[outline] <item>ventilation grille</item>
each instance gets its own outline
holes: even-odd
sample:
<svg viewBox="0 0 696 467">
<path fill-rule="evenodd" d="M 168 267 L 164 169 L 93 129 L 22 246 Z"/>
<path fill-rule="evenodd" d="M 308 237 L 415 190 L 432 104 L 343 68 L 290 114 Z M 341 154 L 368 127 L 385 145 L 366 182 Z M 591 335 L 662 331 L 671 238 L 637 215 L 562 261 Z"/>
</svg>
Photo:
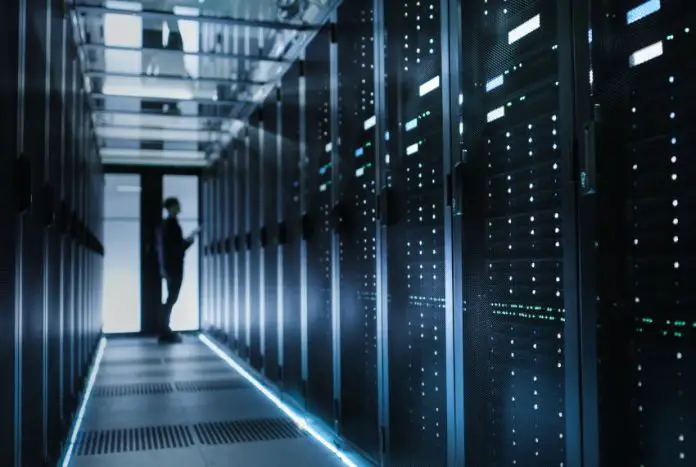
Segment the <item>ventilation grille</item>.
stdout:
<svg viewBox="0 0 696 467">
<path fill-rule="evenodd" d="M 131 396 L 141 395 L 162 394 L 174 392 L 170 383 L 135 383 L 133 384 L 123 384 L 111 385 L 95 386 L 93 393 L 94 397 L 108 397 Z"/>
<path fill-rule="evenodd" d="M 249 384 L 244 380 L 240 378 L 233 378 L 235 379 L 221 380 L 182 381 L 173 383 L 177 392 L 202 392 L 248 388 Z"/>
<path fill-rule="evenodd" d="M 266 441 L 299 438 L 305 436 L 294 423 L 285 419 L 265 419 L 261 420 L 248 420 L 225 422 L 215 422 L 196 424 L 193 428 L 200 443 L 204 445 L 218 445 Z"/>
<path fill-rule="evenodd" d="M 152 364 L 164 364 L 164 358 L 156 358 L 152 357 L 148 358 L 135 358 L 125 359 L 106 359 L 102 360 L 101 365 L 108 366 L 108 367 L 119 366 L 147 365 Z"/>
<path fill-rule="evenodd" d="M 167 357 L 163 359 L 165 363 L 190 362 L 209 362 L 213 361 L 223 363 L 225 362 L 218 356 L 209 352 L 205 354 L 197 355 L 187 355 Z"/>
<path fill-rule="evenodd" d="M 81 433 L 77 440 L 76 450 L 77 456 L 88 456 L 114 454 L 141 451 L 150 451 L 166 449 L 184 448 L 192 446 L 195 442 L 188 426 L 180 425 L 160 426 L 94 431 Z"/>
<path fill-rule="evenodd" d="M 249 388 L 249 384 L 241 378 L 233 376 L 227 379 L 207 380 L 195 380 L 179 381 L 172 383 L 167 382 L 163 383 L 144 383 L 99 385 L 94 387 L 93 394 L 96 397 L 118 397 L 147 395 L 168 394 L 177 392 L 182 393 L 205 392 Z"/>
</svg>

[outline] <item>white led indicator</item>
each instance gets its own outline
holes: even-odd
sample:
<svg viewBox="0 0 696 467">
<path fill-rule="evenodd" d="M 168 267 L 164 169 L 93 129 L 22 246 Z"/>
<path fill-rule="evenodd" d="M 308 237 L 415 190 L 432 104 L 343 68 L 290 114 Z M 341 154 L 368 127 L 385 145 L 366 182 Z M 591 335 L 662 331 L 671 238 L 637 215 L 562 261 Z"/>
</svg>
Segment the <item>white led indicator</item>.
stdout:
<svg viewBox="0 0 696 467">
<path fill-rule="evenodd" d="M 411 155 L 417 153 L 419 149 L 419 145 L 417 143 L 409 146 L 408 146 L 406 151 L 407 153 L 407 155 Z"/>
<path fill-rule="evenodd" d="M 419 119 L 415 118 L 406 123 L 405 125 L 405 129 L 407 132 L 412 130 L 416 128 L 418 125 L 418 120 Z"/>
<path fill-rule="evenodd" d="M 512 44 L 526 36 L 532 32 L 540 28 L 540 15 L 538 14 L 532 18 L 519 26 L 511 30 L 508 34 L 508 43 Z"/>
<path fill-rule="evenodd" d="M 364 130 L 368 130 L 376 125 L 376 116 L 373 116 L 364 121 Z"/>
<path fill-rule="evenodd" d="M 326 144 L 325 148 L 325 152 L 331 152 L 332 148 L 332 143 L 327 143 L 329 144 Z"/>
<path fill-rule="evenodd" d="M 642 4 L 632 9 L 627 12 L 626 17 L 627 24 L 631 24 L 636 22 L 654 13 L 658 12 L 661 8 L 661 4 L 660 0 L 648 0 Z"/>
<path fill-rule="evenodd" d="M 419 96 L 423 96 L 436 89 L 440 86 L 440 76 L 435 76 L 437 77 L 433 78 L 420 86 L 419 91 Z"/>
<path fill-rule="evenodd" d="M 504 117 L 505 115 L 505 108 L 506 107 L 502 106 L 498 108 L 491 111 L 487 114 L 487 122 L 491 122 Z"/>
<path fill-rule="evenodd" d="M 493 78 L 486 83 L 486 92 L 489 92 L 503 85 L 504 83 L 504 75 L 502 74 Z"/>
<path fill-rule="evenodd" d="M 629 58 L 629 66 L 634 67 L 649 61 L 663 54 L 663 45 L 662 40 L 658 42 L 637 51 L 632 54 Z"/>
</svg>

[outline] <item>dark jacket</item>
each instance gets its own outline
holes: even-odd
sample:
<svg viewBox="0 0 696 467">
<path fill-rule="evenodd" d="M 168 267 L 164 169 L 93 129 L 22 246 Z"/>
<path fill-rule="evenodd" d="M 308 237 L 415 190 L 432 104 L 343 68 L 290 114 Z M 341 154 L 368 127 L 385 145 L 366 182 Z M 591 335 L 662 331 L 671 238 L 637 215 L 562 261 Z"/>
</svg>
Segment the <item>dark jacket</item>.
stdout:
<svg viewBox="0 0 696 467">
<path fill-rule="evenodd" d="M 188 241 L 183 238 L 182 230 L 176 218 L 169 218 L 164 220 L 157 233 L 158 254 L 161 274 L 165 277 L 179 276 L 183 274 L 184 257 L 187 249 L 192 245 L 193 241 Z"/>
</svg>

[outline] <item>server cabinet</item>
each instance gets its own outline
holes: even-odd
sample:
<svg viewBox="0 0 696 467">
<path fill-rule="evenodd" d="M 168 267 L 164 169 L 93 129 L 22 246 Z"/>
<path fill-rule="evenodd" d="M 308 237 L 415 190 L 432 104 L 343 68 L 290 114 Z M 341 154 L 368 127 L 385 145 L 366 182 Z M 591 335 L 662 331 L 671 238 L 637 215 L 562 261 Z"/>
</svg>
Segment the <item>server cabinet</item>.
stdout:
<svg viewBox="0 0 696 467">
<path fill-rule="evenodd" d="M 239 188 L 238 203 L 239 207 L 238 216 L 239 222 L 238 239 L 238 246 L 239 258 L 237 279 L 239 288 L 239 349 L 238 353 L 243 359 L 248 359 L 249 353 L 250 337 L 249 333 L 250 313 L 249 272 L 251 257 L 250 248 L 251 240 L 249 218 L 250 205 L 249 200 L 250 193 L 249 188 L 249 132 L 248 127 L 243 130 L 242 140 L 240 141 L 239 168 L 237 172 L 237 184 Z"/>
<path fill-rule="evenodd" d="M 204 171 L 201 178 L 202 215 L 202 223 L 201 242 L 202 246 L 201 257 L 200 287 L 201 301 L 201 316 L 202 320 L 201 325 L 202 329 L 208 330 L 211 322 L 210 317 L 210 299 L 209 295 L 210 283 L 210 274 L 208 270 L 209 264 L 210 225 L 210 217 L 209 213 L 212 208 L 209 193 L 209 179 L 208 172 Z"/>
<path fill-rule="evenodd" d="M 261 193 L 263 208 L 263 218 L 261 234 L 261 240 L 263 251 L 263 280 L 264 292 L 261 297 L 263 304 L 263 368 L 265 376 L 272 381 L 277 381 L 279 377 L 278 372 L 278 266 L 279 262 L 278 233 L 278 227 L 279 175 L 278 146 L 279 136 L 279 100 L 278 89 L 274 88 L 267 97 L 263 106 L 263 131 L 262 174 Z"/>
<path fill-rule="evenodd" d="M 21 375 L 18 371 L 17 364 L 20 352 L 21 339 L 17 328 L 21 321 L 21 296 L 16 294 L 17 268 L 19 258 L 15 247 L 18 243 L 20 223 L 17 208 L 26 196 L 21 190 L 23 186 L 20 179 L 18 159 L 20 148 L 18 140 L 18 106 L 22 105 L 18 91 L 18 83 L 20 76 L 20 64 L 18 59 L 23 30 L 19 21 L 20 15 L 20 2 L 13 2 L 3 7 L 2 27 L 0 29 L 0 76 L 0 117 L 3 124 L 0 129 L 6 152 L 0 159 L 0 226 L 0 244 L 4 245 L 0 258 L 0 309 L 4 310 L 5 323 L 0 329 L 0 369 L 5 379 L 0 388 L 0 426 L 4 427 L 4 434 L 0 440 L 0 465 L 15 466 L 15 450 L 16 438 L 21 425 L 16 418 L 16 396 L 21 389 Z"/>
<path fill-rule="evenodd" d="M 571 171 L 568 123 L 572 118 L 568 98 L 573 85 L 567 74 L 570 52 L 567 46 L 570 34 L 563 22 L 570 14 L 561 10 L 563 2 L 543 1 L 464 5 L 462 15 L 462 70 L 467 70 L 463 86 L 464 141 L 461 185 L 455 187 L 464 193 L 459 206 L 463 215 L 463 291 L 465 362 L 467 437 L 467 466 L 511 465 L 579 465 L 580 457 L 565 455 L 567 437 L 566 422 L 577 428 L 579 414 L 567 413 L 566 393 L 578 389 L 566 386 L 566 353 L 564 321 L 575 310 L 574 235 L 573 189 L 569 176 Z"/>
<path fill-rule="evenodd" d="M 24 158 L 29 167 L 31 195 L 27 209 L 22 217 L 20 254 L 21 268 L 20 282 L 22 315 L 21 379 L 22 383 L 21 398 L 21 464 L 26 465 L 41 465 L 44 459 L 45 441 L 43 426 L 44 398 L 45 392 L 43 377 L 45 329 L 44 322 L 44 282 L 43 278 L 44 256 L 44 201 L 42 197 L 45 178 L 46 98 L 46 88 L 47 64 L 43 53 L 47 34 L 45 5 L 35 2 L 27 2 L 25 67 L 24 72 L 24 86 L 25 102 L 21 135 L 23 142 L 20 158 Z"/>
<path fill-rule="evenodd" d="M 231 208 L 232 204 L 229 175 L 230 171 L 230 152 L 228 147 L 223 152 L 222 156 L 221 175 L 221 203 L 220 208 L 222 219 L 222 224 L 220 240 L 222 305 L 221 308 L 221 338 L 225 343 L 229 343 L 230 327 L 230 310 L 232 289 L 230 277 L 230 246 L 229 237 L 231 229 Z"/>
<path fill-rule="evenodd" d="M 232 295 L 232 302 L 228 311 L 231 315 L 230 343 L 233 350 L 238 351 L 241 333 L 240 322 L 243 311 L 242 289 L 240 282 L 241 268 L 240 270 L 241 246 L 240 228 L 243 223 L 243 217 L 239 210 L 240 200 L 243 196 L 240 185 L 241 159 L 242 152 L 239 146 L 238 140 L 234 139 L 229 143 L 230 159 L 229 172 L 228 176 L 231 188 L 230 209 L 231 225 L 228 233 L 230 240 L 230 271 Z"/>
<path fill-rule="evenodd" d="M 695 322 L 691 313 L 696 299 L 696 274 L 693 250 L 688 245 L 694 237 L 696 205 L 693 120 L 696 116 L 693 60 L 695 4 L 683 1 L 621 1 L 609 3 L 591 0 L 575 6 L 583 12 L 575 31 L 591 29 L 591 41 L 582 42 L 589 49 L 579 56 L 587 59 L 577 64 L 578 75 L 583 77 L 578 111 L 584 117 L 579 123 L 578 134 L 584 146 L 580 159 L 580 229 L 583 234 L 581 256 L 588 263 L 583 269 L 583 312 L 598 318 L 599 393 L 600 409 L 599 430 L 602 465 L 687 465 L 694 462 L 696 447 L 688 441 L 696 438 L 696 426 L 691 422 L 696 415 Z"/>
<path fill-rule="evenodd" d="M 340 417 L 342 435 L 374 459 L 379 459 L 377 343 L 376 246 L 376 156 L 375 151 L 376 127 L 374 45 L 374 17 L 373 0 L 360 0 L 344 4 L 339 8 L 336 30 L 338 53 L 338 200 L 335 206 L 332 220 L 339 237 L 340 303 L 341 408 Z"/>
<path fill-rule="evenodd" d="M 331 214 L 333 206 L 332 193 L 333 155 L 331 128 L 332 118 L 330 104 L 331 85 L 330 46 L 331 32 L 329 27 L 324 27 L 307 47 L 305 80 L 306 86 L 306 103 L 304 115 L 306 123 L 306 152 L 304 186 L 306 205 L 303 233 L 307 244 L 307 345 L 308 350 L 307 403 L 310 409 L 326 422 L 334 425 L 333 370 L 332 263 L 332 241 Z"/>
<path fill-rule="evenodd" d="M 44 427 L 47 443 L 47 457 L 51 463 L 55 463 L 63 441 L 64 431 L 61 422 L 63 363 L 62 345 L 63 333 L 63 314 L 61 280 L 62 272 L 62 233 L 58 219 L 62 194 L 62 172 L 64 164 L 64 139 L 63 135 L 64 123 L 63 101 L 64 93 L 64 49 L 66 45 L 67 26 L 61 3 L 55 0 L 51 2 L 49 64 L 50 62 L 49 99 L 49 136 L 45 150 L 48 155 L 48 175 L 44 193 L 47 210 L 44 222 L 47 228 L 46 249 L 46 269 L 44 277 L 46 288 L 45 303 L 47 314 L 46 376 L 46 409 Z"/>
<path fill-rule="evenodd" d="M 222 184 L 222 160 L 218 159 L 214 164 L 212 178 L 212 201 L 211 205 L 212 211 L 213 228 L 211 254 L 211 268 L 212 274 L 210 279 L 213 295 L 212 313 L 213 313 L 212 319 L 213 325 L 216 335 L 220 336 L 220 332 L 222 328 L 222 322 L 221 318 L 222 310 L 223 281 L 222 273 L 221 240 L 223 233 Z"/>
<path fill-rule="evenodd" d="M 381 194 L 380 215 L 385 226 L 388 299 L 388 368 L 389 386 L 388 453 L 390 462 L 397 464 L 447 465 L 447 395 L 445 279 L 445 188 L 443 166 L 443 127 L 448 127 L 443 117 L 442 80 L 441 6 L 436 2 L 405 5 L 401 14 L 391 14 L 385 4 L 384 26 L 386 35 L 385 44 L 387 139 L 382 169 L 385 187 Z"/>
<path fill-rule="evenodd" d="M 249 119 L 249 129 L 248 144 L 249 152 L 247 181 L 249 195 L 248 204 L 249 208 L 248 215 L 248 224 L 249 274 L 247 278 L 249 299 L 248 303 L 249 311 L 249 359 L 253 368 L 261 371 L 262 363 L 261 334 L 263 326 L 261 311 L 262 273 L 261 260 L 262 262 L 260 235 L 262 215 L 261 192 L 262 124 L 260 111 L 256 110 Z"/>
<path fill-rule="evenodd" d="M 291 66 L 282 79 L 281 90 L 281 146 L 280 159 L 282 163 L 282 177 L 278 183 L 282 186 L 281 221 L 279 227 L 279 240 L 282 252 L 282 314 L 281 377 L 284 389 L 296 400 L 301 400 L 303 396 L 302 353 L 302 291 L 301 286 L 302 237 L 301 144 L 300 118 L 301 114 L 300 81 L 300 65 L 296 63 Z"/>
</svg>

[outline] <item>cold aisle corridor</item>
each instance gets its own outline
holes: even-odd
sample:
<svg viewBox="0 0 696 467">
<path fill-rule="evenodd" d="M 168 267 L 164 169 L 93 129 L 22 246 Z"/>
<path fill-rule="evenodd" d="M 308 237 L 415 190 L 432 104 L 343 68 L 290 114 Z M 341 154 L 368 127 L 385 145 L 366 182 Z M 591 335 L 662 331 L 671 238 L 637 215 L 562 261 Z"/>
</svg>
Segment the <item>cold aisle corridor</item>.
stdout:
<svg viewBox="0 0 696 467">
<path fill-rule="evenodd" d="M 195 336 L 185 336 L 183 344 L 169 346 L 157 345 L 151 338 L 105 339 L 103 356 L 97 368 L 93 386 L 68 464 L 72 467 L 135 467 L 156 466 L 181 467 L 259 467 L 304 466 L 329 467 L 343 465 L 341 461 L 314 440 L 245 378 Z"/>
</svg>

